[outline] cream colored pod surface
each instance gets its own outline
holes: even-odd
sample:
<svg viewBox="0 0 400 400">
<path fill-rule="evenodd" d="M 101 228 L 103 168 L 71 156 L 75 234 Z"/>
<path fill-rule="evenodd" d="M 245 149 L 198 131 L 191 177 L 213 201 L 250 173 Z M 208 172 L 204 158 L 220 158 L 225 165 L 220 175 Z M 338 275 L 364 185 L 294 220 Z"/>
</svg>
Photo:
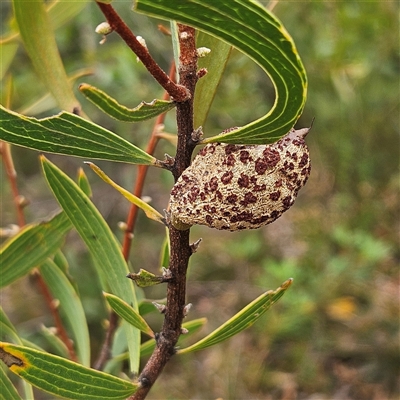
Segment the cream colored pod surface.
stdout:
<svg viewBox="0 0 400 400">
<path fill-rule="evenodd" d="M 304 139 L 310 129 L 292 130 L 277 142 L 269 145 L 239 145 L 216 143 L 208 144 L 200 151 L 191 164 L 182 174 L 171 191 L 170 205 L 171 222 L 178 229 L 186 229 L 195 224 L 206 225 L 212 228 L 234 231 L 244 229 L 254 229 L 273 222 L 292 206 L 300 190 L 307 181 L 311 169 L 309 151 Z"/>
</svg>

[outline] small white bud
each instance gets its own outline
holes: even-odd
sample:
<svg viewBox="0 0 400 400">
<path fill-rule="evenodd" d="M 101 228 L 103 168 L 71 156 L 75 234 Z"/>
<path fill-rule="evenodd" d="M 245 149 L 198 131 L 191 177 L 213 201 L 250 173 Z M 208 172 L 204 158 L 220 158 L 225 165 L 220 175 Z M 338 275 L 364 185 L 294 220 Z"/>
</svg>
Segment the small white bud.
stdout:
<svg viewBox="0 0 400 400">
<path fill-rule="evenodd" d="M 99 34 L 103 35 L 107 35 L 112 32 L 112 31 L 111 27 L 108 22 L 103 22 L 97 26 L 95 30 L 96 33 Z"/>
<path fill-rule="evenodd" d="M 136 36 L 136 38 L 141 45 L 147 49 L 147 45 L 145 39 L 141 36 Z"/>
<path fill-rule="evenodd" d="M 98 43 L 103 44 L 104 44 L 106 40 L 106 35 L 110 34 L 112 31 L 112 29 L 109 23 L 107 22 L 103 22 L 96 27 L 95 32 L 99 34 L 103 35 L 103 37 L 101 41 Z"/>
<path fill-rule="evenodd" d="M 207 56 L 211 51 L 212 50 L 206 47 L 199 47 L 201 48 L 197 48 L 197 54 L 199 58 L 201 58 Z"/>
</svg>

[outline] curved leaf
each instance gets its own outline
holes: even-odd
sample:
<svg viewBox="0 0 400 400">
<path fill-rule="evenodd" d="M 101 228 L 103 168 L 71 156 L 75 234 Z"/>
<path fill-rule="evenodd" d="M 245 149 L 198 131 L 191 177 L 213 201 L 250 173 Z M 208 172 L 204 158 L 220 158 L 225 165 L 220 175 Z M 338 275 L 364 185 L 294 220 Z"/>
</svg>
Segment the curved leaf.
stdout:
<svg viewBox="0 0 400 400">
<path fill-rule="evenodd" d="M 13 0 L 14 13 L 25 48 L 32 62 L 36 72 L 57 101 L 60 108 L 71 112 L 75 109 L 80 109 L 80 105 L 74 94 L 67 77 L 57 46 L 51 22 L 47 13 L 44 0 L 32 0 L 28 2 L 24 0 Z"/>
<path fill-rule="evenodd" d="M 134 286 L 125 278 L 129 271 L 126 262 L 123 257 L 119 244 L 105 221 L 97 209 L 77 184 L 43 156 L 41 158 L 43 170 L 47 181 L 57 200 L 88 248 L 100 275 L 104 276 L 109 288 L 103 287 L 104 291 L 109 290 L 137 309 L 137 303 Z M 134 372 L 138 372 L 139 360 L 138 348 L 140 342 L 139 331 L 126 323 L 126 334 L 131 357 L 131 367 Z"/>
<path fill-rule="evenodd" d="M 163 216 L 156 210 L 148 204 L 141 199 L 125 189 L 118 185 L 107 176 L 99 167 L 94 164 L 90 162 L 85 162 L 85 164 L 89 165 L 92 170 L 102 179 L 109 184 L 118 191 L 128 200 L 133 204 L 144 211 L 147 217 L 151 219 L 164 224 L 165 220 Z"/>
<path fill-rule="evenodd" d="M 175 103 L 171 101 L 159 100 L 156 99 L 149 103 L 143 101 L 136 107 L 131 109 L 121 105 L 114 99 L 102 91 L 91 85 L 83 83 L 79 87 L 79 89 L 86 97 L 89 100 L 104 112 L 115 119 L 126 122 L 137 122 L 149 119 L 157 116 L 175 107 Z"/>
<path fill-rule="evenodd" d="M 203 140 L 203 143 L 214 142 L 219 142 L 245 144 L 260 144 L 273 143 L 286 134 L 294 125 L 301 114 L 305 104 L 307 88 L 307 80 L 305 70 L 296 50 L 293 40 L 278 19 L 258 3 L 250 0 L 189 0 L 185 1 L 177 0 L 136 0 L 135 7 L 137 11 L 160 18 L 173 19 L 192 26 L 217 37 L 232 45 L 253 59 L 269 76 L 275 88 L 276 94 L 275 102 L 272 109 L 263 117 L 243 127 Z"/>
<path fill-rule="evenodd" d="M 66 322 L 72 333 L 77 354 L 81 363 L 86 366 L 90 366 L 90 346 L 89 333 L 83 306 L 75 290 L 67 278 L 53 261 L 48 260 L 40 266 L 41 277 L 42 276 L 51 292 L 53 297 L 59 301 L 59 307 Z"/>
<path fill-rule="evenodd" d="M 0 343 L 0 358 L 9 368 L 13 372 L 33 385 L 51 394 L 69 399 L 96 400 L 101 399 L 106 400 L 111 399 L 116 400 L 126 398 L 137 391 L 138 385 L 102 372 L 88 368 L 63 358 L 43 352 L 27 347 L 9 344 L 10 343 Z"/>
<path fill-rule="evenodd" d="M 124 301 L 119 298 L 118 297 L 108 293 L 104 293 L 105 298 L 113 310 L 122 318 L 130 324 L 134 326 L 141 331 L 154 338 L 154 333 L 145 320 L 141 317 L 139 313 L 130 306 Z"/>
<path fill-rule="evenodd" d="M 225 340 L 237 334 L 251 326 L 259 318 L 281 297 L 291 284 L 293 280 L 289 279 L 282 284 L 279 288 L 274 291 L 268 291 L 260 296 L 244 308 L 238 313 L 214 331 L 204 338 L 196 343 L 184 349 L 178 350 L 179 354 L 187 353 L 200 350 L 209 347 Z"/>
<path fill-rule="evenodd" d="M 33 225 L 26 226 L 20 233 L 9 240 L 0 251 L 0 268 L 1 274 L 0 283 L 0 287 L 4 287 L 26 274 L 33 268 L 40 265 L 48 257 L 55 253 L 63 243 L 65 235 L 72 227 L 71 222 L 64 213 L 60 213 L 48 221 Z"/>
<path fill-rule="evenodd" d="M 40 119 L 24 116 L 0 106 L 0 139 L 17 145 L 45 152 L 99 159 L 124 162 L 136 164 L 155 165 L 156 159 L 144 151 L 117 135 L 72 113 L 64 112 L 52 117 Z"/>
</svg>

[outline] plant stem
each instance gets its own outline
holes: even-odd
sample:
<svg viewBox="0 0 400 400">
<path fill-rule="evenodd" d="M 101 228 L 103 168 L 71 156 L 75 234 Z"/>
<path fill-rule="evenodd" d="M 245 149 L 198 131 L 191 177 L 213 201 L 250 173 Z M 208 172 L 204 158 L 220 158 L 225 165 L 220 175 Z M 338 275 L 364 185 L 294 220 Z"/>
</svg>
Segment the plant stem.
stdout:
<svg viewBox="0 0 400 400">
<path fill-rule="evenodd" d="M 136 55 L 148 70 L 150 73 L 157 81 L 168 93 L 174 101 L 181 102 L 187 100 L 190 95 L 189 91 L 182 85 L 177 84 L 171 80 L 169 76 L 160 68 L 148 51 L 146 47 L 141 44 L 129 28 L 120 17 L 110 4 L 108 4 L 97 2 L 97 4 L 105 16 L 112 30 L 119 34 L 120 36 Z"/>
<path fill-rule="evenodd" d="M 94 364 L 94 368 L 101 371 L 110 356 L 112 343 L 116 329 L 117 329 L 119 317 L 114 311 L 110 311 L 109 323 L 104 341 L 98 358 Z M 128 261 L 132 242 L 134 230 L 137 218 L 138 208 L 135 204 L 132 204 L 128 214 L 126 223 L 127 227 L 125 231 L 122 252 L 125 259 Z M 166 115 L 165 113 L 158 116 L 156 119 L 151 136 L 146 149 L 147 153 L 152 155 L 159 140 L 159 126 L 163 124 Z M 148 165 L 138 165 L 138 175 L 132 192 L 138 197 L 141 198 L 146 175 L 148 170 Z M 173 61 L 169 75 L 172 81 L 173 80 L 176 72 L 175 64 Z M 165 92 L 163 98 L 164 100 L 168 100 L 169 96 L 167 92 Z"/>
<path fill-rule="evenodd" d="M 168 282 L 167 293 L 167 302 L 164 322 L 161 331 L 156 337 L 156 348 L 141 373 L 138 380 L 141 386 L 136 393 L 128 399 L 132 400 L 141 400 L 145 398 L 166 364 L 175 352 L 175 346 L 181 333 L 181 326 L 184 315 L 184 310 L 186 299 L 186 274 L 192 250 L 189 243 L 190 230 L 181 231 L 170 226 L 170 261 L 169 268 L 173 278 Z M 193 129 L 193 96 L 197 78 L 197 56 L 195 44 L 195 29 L 179 24 L 180 58 L 179 73 L 180 83 L 186 87 L 191 93 L 190 99 L 177 105 L 177 116 L 178 142 L 174 165 L 172 169 L 175 180 L 179 177 L 184 170 L 190 165 L 192 153 L 195 145 L 191 139 Z"/>
</svg>

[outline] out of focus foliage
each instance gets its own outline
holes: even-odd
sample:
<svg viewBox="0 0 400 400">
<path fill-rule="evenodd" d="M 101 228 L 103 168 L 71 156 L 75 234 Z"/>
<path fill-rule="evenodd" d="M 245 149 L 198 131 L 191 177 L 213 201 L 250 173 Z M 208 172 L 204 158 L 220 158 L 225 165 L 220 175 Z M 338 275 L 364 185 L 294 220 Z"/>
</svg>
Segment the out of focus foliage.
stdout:
<svg viewBox="0 0 400 400">
<path fill-rule="evenodd" d="M 158 399 L 169 393 L 171 398 L 282 399 L 397 399 L 400 393 L 399 320 L 399 130 L 399 4 L 391 1 L 371 2 L 281 2 L 273 9 L 294 38 L 309 76 L 308 105 L 297 127 L 308 126 L 315 116 L 314 126 L 307 139 L 313 162 L 312 175 L 293 208 L 273 224 L 254 232 L 222 233 L 199 227 L 193 229 L 193 239 L 204 238 L 201 247 L 192 260 L 187 300 L 194 304 L 193 317 L 208 317 L 210 331 L 264 290 L 275 287 L 291 276 L 295 282 L 282 301 L 250 330 L 211 351 L 175 358 L 157 382 L 149 398 Z M 129 106 L 161 96 L 161 91 L 127 47 L 114 34 L 101 46 L 93 28 L 103 20 L 94 4 L 89 4 L 73 22 L 57 30 L 58 42 L 68 74 L 90 66 L 94 75 L 79 80 L 95 85 Z M 261 115 L 273 100 L 265 76 L 251 61 L 234 51 L 204 130 L 211 133 L 247 122 Z M 56 207 L 39 171 L 36 152 L 14 148 L 14 153 L 20 191 L 32 201 L 26 211 L 30 222 L 43 217 Z M 64 248 L 82 295 L 95 344 L 101 320 L 105 316 L 104 305 L 97 295 L 96 283 L 91 278 L 91 264 L 80 241 L 72 235 Z M 9 108 L 22 111 L 46 93 L 36 78 L 25 53 L 21 48 L 1 84 L 2 104 L 11 92 Z M 26 280 L 15 290 L 2 293 L 2 306 L 13 311 L 13 321 L 17 327 L 38 340 L 40 320 L 49 324 L 52 320 L 41 307 L 41 300 Z M 150 51 L 165 70 L 173 58 L 170 40 L 157 30 L 155 22 L 128 12 L 129 5 L 122 1 L 115 4 L 135 33 L 145 37 Z M 138 225 L 132 252 L 133 265 L 151 270 L 158 268 L 159 250 L 164 232 L 143 220 Z M 125 200 L 91 175 L 95 202 L 112 226 L 125 219 L 128 206 Z M 116 122 L 102 115 L 80 96 L 83 107 L 91 119 L 142 146 L 151 130 L 151 122 L 133 126 Z M 152 170 L 145 189 L 158 210 L 166 207 L 172 181 L 166 173 Z M 16 222 L 12 196 L 2 171 L 1 200 L 1 226 Z M 136 172 L 135 167 L 105 163 L 101 167 L 126 187 L 131 187 Z M 73 174 L 82 161 L 64 157 L 53 157 L 65 171 Z M 0 4 L 3 25 L 12 24 L 8 2 Z M 164 297 L 163 287 L 146 291 L 148 298 Z M 171 144 L 161 144 L 158 155 L 175 152 Z M 172 112 L 166 121 L 167 130 L 173 132 L 175 128 Z M 162 317 L 150 317 L 152 328 L 157 331 Z M 58 109 L 50 108 L 38 115 L 49 115 Z"/>
</svg>

